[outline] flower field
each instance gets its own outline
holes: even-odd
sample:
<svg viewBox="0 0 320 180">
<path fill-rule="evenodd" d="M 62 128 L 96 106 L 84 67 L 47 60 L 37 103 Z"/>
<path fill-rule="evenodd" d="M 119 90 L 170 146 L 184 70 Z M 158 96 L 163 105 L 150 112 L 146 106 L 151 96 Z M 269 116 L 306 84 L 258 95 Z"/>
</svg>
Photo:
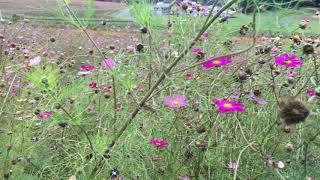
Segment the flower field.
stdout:
<svg viewBox="0 0 320 180">
<path fill-rule="evenodd" d="M 36 18 L 14 12 L 14 6 L 5 5 L 0 25 L 0 179 L 27 180 L 49 179 L 58 180 L 150 179 L 179 180 L 251 179 L 282 180 L 300 179 L 315 180 L 320 178 L 320 78 L 320 16 L 317 8 L 292 6 L 296 1 L 272 4 L 256 0 L 251 12 L 242 15 L 238 1 L 232 0 L 207 6 L 189 1 L 177 2 L 173 14 L 155 14 L 152 10 L 152 4 L 146 1 L 140 2 L 132 1 L 107 7 L 107 2 L 58 0 L 48 2 L 45 10 L 40 12 Z M 39 21 L 48 14 L 50 21 Z M 227 12 L 234 12 L 231 17 L 223 15 Z"/>
</svg>

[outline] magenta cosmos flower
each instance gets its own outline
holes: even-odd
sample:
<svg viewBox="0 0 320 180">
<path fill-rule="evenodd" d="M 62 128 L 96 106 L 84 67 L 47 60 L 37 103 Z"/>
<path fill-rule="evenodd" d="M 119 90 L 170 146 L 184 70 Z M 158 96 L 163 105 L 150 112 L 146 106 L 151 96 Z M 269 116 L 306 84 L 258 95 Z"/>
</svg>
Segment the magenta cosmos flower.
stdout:
<svg viewBox="0 0 320 180">
<path fill-rule="evenodd" d="M 114 60 L 110 58 L 108 59 L 106 59 L 101 62 L 101 66 L 105 69 L 114 69 L 116 66 L 116 64 Z"/>
<path fill-rule="evenodd" d="M 168 143 L 164 140 L 159 139 L 155 138 L 154 137 L 151 141 L 151 145 L 152 144 L 158 148 L 166 148 L 168 145 Z"/>
<path fill-rule="evenodd" d="M 245 108 L 245 105 L 241 103 L 236 102 L 232 102 L 228 100 L 224 100 L 216 99 L 212 101 L 214 102 L 213 103 L 217 106 L 218 106 L 218 108 L 219 112 L 223 113 L 230 112 L 231 112 L 231 113 L 236 111 L 239 112 L 243 112 Z"/>
<path fill-rule="evenodd" d="M 171 108 L 174 108 L 178 109 L 182 107 L 187 105 L 186 98 L 185 96 L 179 95 L 172 95 L 174 96 L 167 97 L 164 99 L 165 105 L 166 105 Z"/>
<path fill-rule="evenodd" d="M 303 63 L 301 61 L 297 56 L 293 55 L 290 55 L 285 53 L 275 57 L 274 62 L 279 65 L 282 66 L 292 68 L 296 68 L 302 66 Z"/>
<path fill-rule="evenodd" d="M 306 92 L 309 97 L 314 96 L 315 95 L 315 91 L 311 89 L 307 89 L 307 91 Z"/>
<path fill-rule="evenodd" d="M 94 69 L 94 66 L 88 65 L 89 66 L 85 65 L 82 65 L 81 68 L 82 71 L 90 71 Z"/>
<path fill-rule="evenodd" d="M 97 88 L 97 83 L 95 82 L 91 82 L 90 84 L 89 82 L 89 87 L 92 88 Z"/>
<path fill-rule="evenodd" d="M 208 69 L 215 67 L 221 67 L 231 63 L 233 61 L 228 57 L 220 57 L 222 58 L 215 59 L 211 59 L 207 61 L 202 64 L 203 68 Z"/>
</svg>

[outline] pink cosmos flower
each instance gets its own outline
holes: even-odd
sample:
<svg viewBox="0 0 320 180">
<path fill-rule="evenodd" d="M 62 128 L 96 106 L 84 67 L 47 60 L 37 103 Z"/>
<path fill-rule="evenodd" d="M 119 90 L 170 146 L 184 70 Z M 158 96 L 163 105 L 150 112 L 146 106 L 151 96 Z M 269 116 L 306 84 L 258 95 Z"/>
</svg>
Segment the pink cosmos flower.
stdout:
<svg viewBox="0 0 320 180">
<path fill-rule="evenodd" d="M 268 104 L 268 102 L 264 100 L 260 99 L 255 96 L 253 92 L 250 92 L 245 95 L 245 97 L 249 100 L 254 102 L 260 105 L 264 105 Z"/>
<path fill-rule="evenodd" d="M 47 111 L 42 113 L 38 115 L 37 114 L 37 118 L 40 120 L 47 119 L 52 117 L 52 112 L 49 112 Z"/>
<path fill-rule="evenodd" d="M 271 54 L 273 54 L 274 55 L 275 53 L 276 55 L 279 49 L 277 48 L 271 50 Z"/>
<path fill-rule="evenodd" d="M 134 51 L 135 47 L 134 45 L 128 45 L 127 48 L 128 51 Z"/>
<path fill-rule="evenodd" d="M 192 54 L 196 54 L 200 52 L 202 52 L 202 48 L 194 48 L 196 49 L 192 49 L 191 52 Z"/>
<path fill-rule="evenodd" d="M 282 66 L 292 68 L 296 68 L 302 66 L 303 64 L 300 59 L 296 56 L 294 55 L 290 55 L 285 53 L 275 57 L 274 62 L 279 65 Z"/>
<path fill-rule="evenodd" d="M 167 97 L 164 99 L 165 105 L 166 105 L 171 108 L 174 108 L 178 109 L 182 107 L 187 105 L 186 98 L 185 96 L 179 95 L 172 95 L 174 96 Z"/>
<path fill-rule="evenodd" d="M 25 73 L 26 72 L 30 70 L 31 69 L 27 66 L 23 66 L 22 69 Z"/>
<path fill-rule="evenodd" d="M 90 84 L 89 82 L 89 87 L 92 88 L 97 88 L 97 83 L 95 82 L 91 82 Z"/>
<path fill-rule="evenodd" d="M 101 62 L 101 66 L 105 69 L 114 69 L 116 66 L 116 64 L 114 60 L 110 58 L 108 59 L 106 59 Z"/>
<path fill-rule="evenodd" d="M 238 163 L 234 162 L 228 162 L 226 165 L 227 168 L 230 169 L 237 169 L 239 167 Z"/>
<path fill-rule="evenodd" d="M 309 97 L 314 96 L 315 95 L 315 91 L 311 89 L 307 89 L 307 91 L 306 92 Z"/>
<path fill-rule="evenodd" d="M 14 82 L 7 84 L 10 85 L 13 87 L 14 87 L 18 88 L 22 86 L 20 82 Z"/>
<path fill-rule="evenodd" d="M 206 32 L 200 36 L 202 37 L 200 38 L 204 39 L 208 39 L 208 35 L 209 36 L 207 32 Z"/>
<path fill-rule="evenodd" d="M 185 77 L 189 79 L 193 79 L 193 74 L 191 73 L 187 73 L 186 72 Z"/>
<path fill-rule="evenodd" d="M 151 141 L 151 145 L 152 144 L 158 148 L 166 148 L 168 145 L 168 143 L 164 140 L 159 139 L 155 138 L 154 137 Z"/>
<path fill-rule="evenodd" d="M 34 66 L 40 64 L 42 60 L 40 56 L 38 56 L 34 58 L 30 60 L 29 59 L 29 64 L 27 65 L 31 66 Z"/>
<path fill-rule="evenodd" d="M 23 78 L 24 76 L 24 74 L 19 73 L 15 75 L 19 78 Z"/>
<path fill-rule="evenodd" d="M 231 63 L 233 61 L 228 57 L 220 57 L 222 58 L 215 59 L 211 59 L 203 63 L 202 65 L 204 69 L 209 69 L 215 67 L 221 67 Z"/>
<path fill-rule="evenodd" d="M 289 71 L 291 72 L 288 72 L 287 76 L 288 74 L 288 77 L 292 77 L 292 78 L 296 77 L 297 73 L 293 71 Z"/>
<path fill-rule="evenodd" d="M 214 101 L 213 99 L 213 103 L 217 106 L 218 106 L 218 111 L 222 113 L 231 112 L 231 113 L 236 111 L 239 112 L 243 112 L 245 108 L 245 105 L 241 103 L 236 102 L 232 102 L 228 100 L 215 99 Z"/>
<path fill-rule="evenodd" d="M 12 89 L 9 93 L 14 95 L 18 93 L 17 92 L 15 89 Z"/>
<path fill-rule="evenodd" d="M 94 68 L 94 66 L 88 65 L 89 66 L 85 65 L 82 65 L 81 68 L 81 70 L 86 71 L 92 71 Z"/>
</svg>

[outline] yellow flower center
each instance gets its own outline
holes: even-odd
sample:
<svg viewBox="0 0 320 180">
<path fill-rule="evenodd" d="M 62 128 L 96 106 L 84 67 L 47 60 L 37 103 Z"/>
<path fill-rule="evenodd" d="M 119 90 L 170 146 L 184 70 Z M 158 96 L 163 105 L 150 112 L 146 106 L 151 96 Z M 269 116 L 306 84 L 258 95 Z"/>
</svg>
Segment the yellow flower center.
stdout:
<svg viewBox="0 0 320 180">
<path fill-rule="evenodd" d="M 175 105 L 179 105 L 180 103 L 180 101 L 176 100 L 174 100 L 173 103 Z"/>
<path fill-rule="evenodd" d="M 300 38 L 300 36 L 296 35 L 292 37 L 294 38 L 293 39 L 299 40 Z"/>
<path fill-rule="evenodd" d="M 290 60 L 286 60 L 285 63 L 287 64 L 291 64 L 293 62 Z"/>
<path fill-rule="evenodd" d="M 225 103 L 223 106 L 227 108 L 231 108 L 232 106 L 233 105 L 229 103 Z"/>
<path fill-rule="evenodd" d="M 216 65 L 220 65 L 218 64 L 222 63 L 218 60 L 214 60 L 212 63 Z"/>
</svg>

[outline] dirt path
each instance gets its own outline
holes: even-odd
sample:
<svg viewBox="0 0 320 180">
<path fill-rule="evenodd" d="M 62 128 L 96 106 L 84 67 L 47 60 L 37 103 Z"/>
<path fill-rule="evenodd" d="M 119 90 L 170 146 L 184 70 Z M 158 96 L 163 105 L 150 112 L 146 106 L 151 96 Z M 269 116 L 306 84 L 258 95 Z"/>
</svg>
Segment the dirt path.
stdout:
<svg viewBox="0 0 320 180">
<path fill-rule="evenodd" d="M 33 10 L 40 9 L 44 7 L 57 8 L 58 6 L 57 0 L 0 0 L 0 10 L 6 11 L 15 10 L 13 11 L 28 10 Z M 109 2 L 101 1 L 95 1 L 95 10 L 99 10 L 110 11 L 122 9 L 126 7 L 124 4 L 120 3 Z M 82 8 L 86 6 L 86 0 L 69 0 L 71 1 L 70 5 L 73 7 L 78 8 Z"/>
</svg>

